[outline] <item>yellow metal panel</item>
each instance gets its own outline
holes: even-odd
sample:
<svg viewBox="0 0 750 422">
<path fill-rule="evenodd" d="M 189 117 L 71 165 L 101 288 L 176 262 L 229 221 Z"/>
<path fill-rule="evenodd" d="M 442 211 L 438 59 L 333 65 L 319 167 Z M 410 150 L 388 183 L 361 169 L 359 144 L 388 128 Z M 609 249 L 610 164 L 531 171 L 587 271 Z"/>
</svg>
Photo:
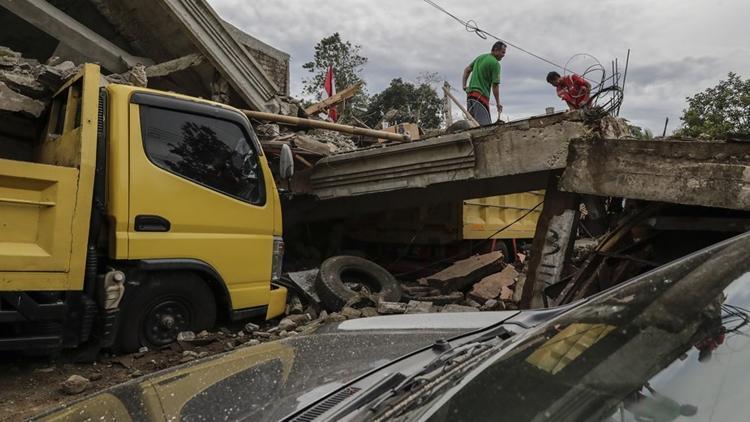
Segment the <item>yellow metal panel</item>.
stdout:
<svg viewBox="0 0 750 422">
<path fill-rule="evenodd" d="M 270 291 L 269 300 L 266 317 L 266 319 L 272 319 L 283 314 L 285 312 L 287 297 L 287 289 L 282 286 L 274 286 L 275 288 Z"/>
<path fill-rule="evenodd" d="M 83 71 L 80 114 L 80 146 L 79 179 L 78 188 L 75 196 L 70 199 L 75 201 L 75 209 L 73 218 L 71 252 L 69 275 L 69 290 L 79 290 L 83 289 L 83 284 L 90 218 L 92 207 L 92 198 L 95 169 L 100 79 L 99 65 L 85 64 Z"/>
<path fill-rule="evenodd" d="M 512 223 L 542 201 L 544 197 L 544 191 L 534 191 L 523 193 L 480 198 L 463 201 L 463 239 L 487 239 L 502 228 Z M 497 239 L 528 239 L 533 238 L 537 221 L 542 209 L 541 206 L 508 228 L 491 237 Z"/>
<path fill-rule="evenodd" d="M 129 181 L 129 124 L 128 119 L 129 107 L 129 97 L 134 88 L 121 85 L 109 85 L 107 89 L 108 95 L 108 121 L 107 128 L 108 132 L 107 187 L 107 213 L 112 230 L 110 231 L 109 256 L 114 259 L 128 259 Z"/>
<path fill-rule="evenodd" d="M 19 272 L 0 272 L 0 291 L 57 291 L 69 289 L 67 273 L 61 272 L 27 272 L 21 271 Z"/>
<path fill-rule="evenodd" d="M 238 309 L 267 305 L 269 301 L 273 237 L 276 231 L 275 188 L 272 175 L 264 158 L 259 159 L 264 178 L 267 199 L 264 205 L 258 206 L 246 203 L 197 184 L 160 168 L 149 161 L 143 147 L 138 104 L 131 104 L 129 113 L 130 125 L 130 193 L 128 229 L 128 259 L 166 258 L 187 258 L 200 260 L 213 266 L 226 282 L 230 295 L 232 307 Z M 136 215 L 158 215 L 172 222 L 170 232 L 135 232 L 134 221 Z"/>
<path fill-rule="evenodd" d="M 0 159 L 0 271 L 68 271 L 71 249 L 71 227 L 75 202 L 70 199 L 75 197 L 78 171 L 72 168 Z M 6 285 L 0 285 L 0 290 L 4 289 Z"/>
</svg>

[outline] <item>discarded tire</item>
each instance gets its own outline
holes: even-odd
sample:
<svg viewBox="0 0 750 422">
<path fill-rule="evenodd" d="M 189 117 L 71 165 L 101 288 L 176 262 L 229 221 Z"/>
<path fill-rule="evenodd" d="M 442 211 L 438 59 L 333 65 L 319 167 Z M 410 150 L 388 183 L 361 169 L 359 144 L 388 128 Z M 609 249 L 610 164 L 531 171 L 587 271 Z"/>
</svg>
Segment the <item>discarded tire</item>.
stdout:
<svg viewBox="0 0 750 422">
<path fill-rule="evenodd" d="M 400 286 L 396 279 L 386 270 L 380 266 L 366 259 L 354 256 L 336 256 L 325 260 L 322 264 L 317 278 L 315 282 L 315 289 L 322 302 L 329 310 L 338 311 L 350 300 L 360 295 L 357 289 L 364 287 L 370 292 L 384 301 L 393 302 L 398 302 L 402 295 Z"/>
</svg>

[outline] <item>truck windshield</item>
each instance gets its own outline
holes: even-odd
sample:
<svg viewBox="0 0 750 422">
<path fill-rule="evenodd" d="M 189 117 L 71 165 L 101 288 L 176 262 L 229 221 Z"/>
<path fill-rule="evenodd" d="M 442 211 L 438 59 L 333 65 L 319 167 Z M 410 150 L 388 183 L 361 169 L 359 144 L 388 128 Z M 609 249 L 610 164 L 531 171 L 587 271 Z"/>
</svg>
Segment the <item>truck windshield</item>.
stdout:
<svg viewBox="0 0 750 422">
<path fill-rule="evenodd" d="M 504 355 L 486 363 L 465 379 L 462 386 L 447 393 L 442 405 L 434 407 L 430 420 L 441 421 L 471 420 L 548 421 L 647 421 L 694 420 L 749 420 L 750 402 L 745 399 L 750 389 L 746 376 L 750 361 L 750 261 L 746 258 L 750 249 L 750 236 L 744 235 L 699 254 L 683 259 L 600 297 L 566 314 L 539 329 Z"/>
</svg>

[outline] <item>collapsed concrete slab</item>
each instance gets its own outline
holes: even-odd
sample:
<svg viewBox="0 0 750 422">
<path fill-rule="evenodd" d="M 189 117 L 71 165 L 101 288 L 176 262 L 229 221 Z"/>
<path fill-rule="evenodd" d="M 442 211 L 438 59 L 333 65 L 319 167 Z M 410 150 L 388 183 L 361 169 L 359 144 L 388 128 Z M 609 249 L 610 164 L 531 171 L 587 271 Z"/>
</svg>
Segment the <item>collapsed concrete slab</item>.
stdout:
<svg viewBox="0 0 750 422">
<path fill-rule="evenodd" d="M 503 254 L 498 251 L 485 254 L 474 256 L 461 260 L 457 261 L 449 267 L 439 272 L 420 280 L 420 284 L 428 285 L 443 292 L 447 292 L 459 290 L 464 290 L 478 281 L 492 274 L 500 272 L 503 267 Z"/>
<path fill-rule="evenodd" d="M 48 0 L 0 0 L 0 24 L 4 29 L 0 35 L 0 43 L 43 63 L 57 56 L 80 64 L 86 62 L 99 63 L 105 70 L 114 74 L 124 73 L 139 65 L 150 67 L 153 80 L 149 80 L 148 87 L 208 98 L 217 97 L 217 87 L 227 87 L 221 93 L 225 102 L 244 108 L 274 111 L 281 107 L 278 96 L 288 95 L 288 67 L 289 56 L 249 36 L 244 36 L 242 42 L 237 39 L 243 32 L 223 22 L 205 0 Z M 269 76 L 268 71 L 285 68 L 287 71 Z"/>
<path fill-rule="evenodd" d="M 505 124 L 474 129 L 454 134 L 444 135 L 404 144 L 368 149 L 327 157 L 317 162 L 306 182 L 298 185 L 311 187 L 305 193 L 311 194 L 312 201 L 297 200 L 290 205 L 286 217 L 293 221 L 308 221 L 374 212 L 392 208 L 406 208 L 419 205 L 542 189 L 546 186 L 549 175 L 566 167 L 568 144 L 571 139 L 596 137 L 605 134 L 615 138 L 629 134 L 623 120 L 608 116 L 588 118 L 581 111 L 538 116 Z"/>
<path fill-rule="evenodd" d="M 714 141 L 654 140 L 649 141 L 633 140 L 594 139 L 590 140 L 575 140 L 571 142 L 567 166 L 560 182 L 560 189 L 564 191 L 690 205 L 697 205 L 750 211 L 750 143 Z"/>
</svg>

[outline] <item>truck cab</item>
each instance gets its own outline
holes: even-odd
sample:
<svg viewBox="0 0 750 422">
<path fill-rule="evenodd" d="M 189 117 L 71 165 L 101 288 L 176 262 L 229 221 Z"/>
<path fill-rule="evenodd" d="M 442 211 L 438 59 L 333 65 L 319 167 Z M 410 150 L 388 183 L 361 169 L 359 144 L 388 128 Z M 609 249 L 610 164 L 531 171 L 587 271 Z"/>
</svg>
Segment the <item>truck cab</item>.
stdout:
<svg viewBox="0 0 750 422">
<path fill-rule="evenodd" d="M 124 351 L 136 350 L 142 346 L 158 347 L 173 341 L 179 332 L 205 330 L 220 322 L 255 317 L 271 319 L 284 312 L 286 289 L 273 283 L 280 276 L 283 251 L 281 209 L 273 175 L 247 117 L 241 111 L 225 105 L 178 94 L 104 82 L 97 65 L 89 64 L 57 92 L 49 108 L 46 127 L 33 149 L 33 161 L 0 159 L 0 350 L 74 347 L 87 342 Z"/>
</svg>

